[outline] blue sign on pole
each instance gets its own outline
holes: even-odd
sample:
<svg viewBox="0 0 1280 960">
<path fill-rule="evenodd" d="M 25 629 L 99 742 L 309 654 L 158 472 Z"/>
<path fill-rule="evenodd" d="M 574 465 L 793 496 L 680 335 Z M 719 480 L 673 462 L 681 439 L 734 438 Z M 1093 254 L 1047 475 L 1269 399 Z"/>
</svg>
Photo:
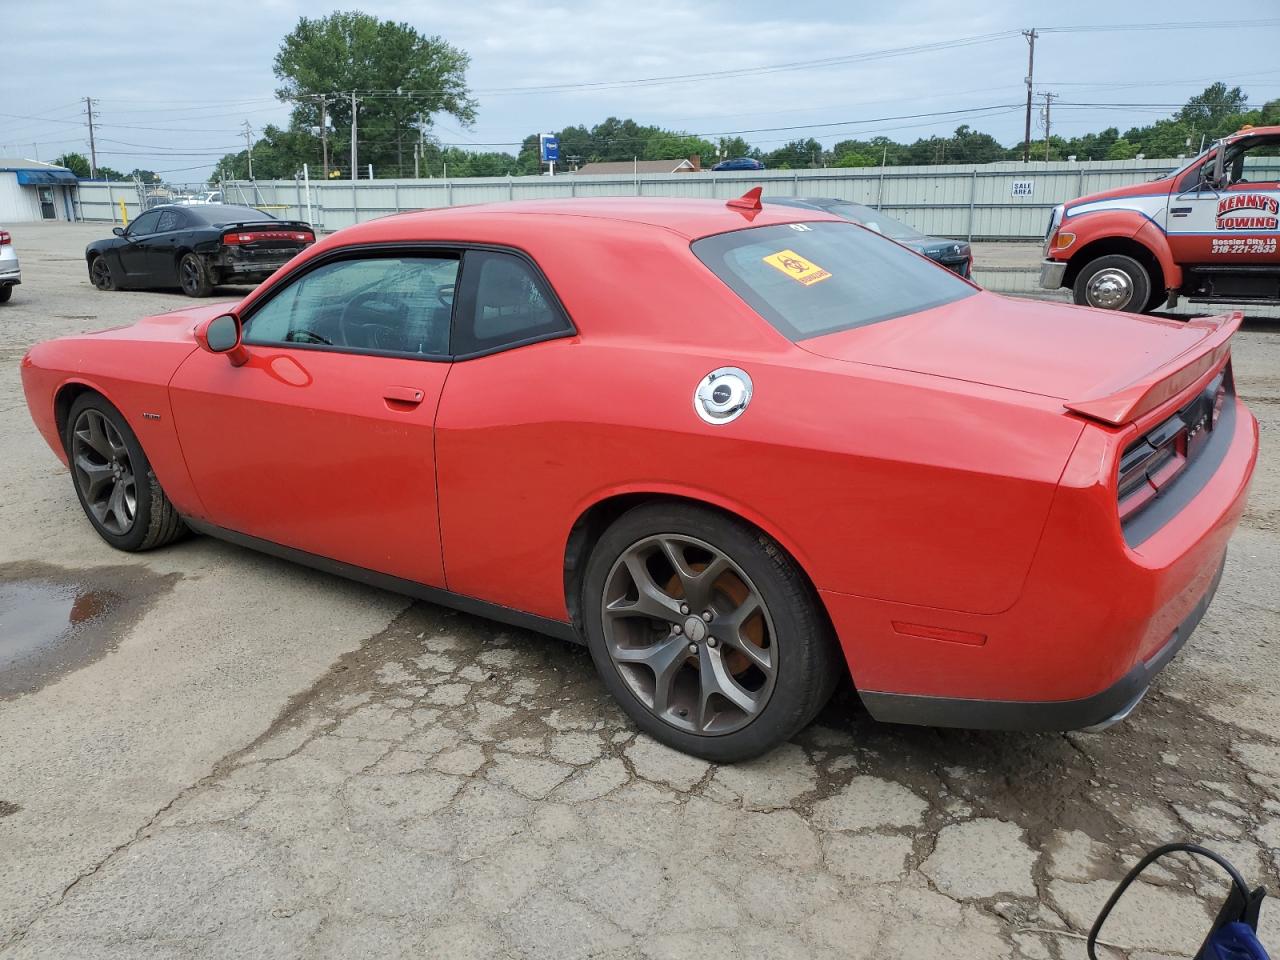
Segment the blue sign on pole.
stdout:
<svg viewBox="0 0 1280 960">
<path fill-rule="evenodd" d="M 541 158 L 542 162 L 555 162 L 559 160 L 559 145 L 557 137 L 546 135 L 540 136 L 540 144 Z"/>
</svg>

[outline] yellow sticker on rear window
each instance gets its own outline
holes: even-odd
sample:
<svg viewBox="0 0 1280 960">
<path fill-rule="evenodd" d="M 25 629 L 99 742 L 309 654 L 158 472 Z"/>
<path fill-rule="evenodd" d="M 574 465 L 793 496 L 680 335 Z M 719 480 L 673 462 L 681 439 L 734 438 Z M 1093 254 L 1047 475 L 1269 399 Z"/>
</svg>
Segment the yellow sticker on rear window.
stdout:
<svg viewBox="0 0 1280 960">
<path fill-rule="evenodd" d="M 763 261 L 803 285 L 811 285 L 831 277 L 831 273 L 798 255 L 793 251 L 788 249 L 764 257 Z"/>
</svg>

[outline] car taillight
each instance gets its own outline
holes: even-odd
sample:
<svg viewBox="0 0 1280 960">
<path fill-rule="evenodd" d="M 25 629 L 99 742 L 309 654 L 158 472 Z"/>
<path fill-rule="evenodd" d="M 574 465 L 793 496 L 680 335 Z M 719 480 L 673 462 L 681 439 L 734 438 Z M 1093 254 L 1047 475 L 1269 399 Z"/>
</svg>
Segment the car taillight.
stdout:
<svg viewBox="0 0 1280 960">
<path fill-rule="evenodd" d="M 247 244 L 270 240 L 290 240 L 307 244 L 315 242 L 314 234 L 309 231 L 244 231 L 224 234 L 222 240 L 225 245 L 238 245 Z"/>
<path fill-rule="evenodd" d="M 1215 428 L 1228 395 L 1228 373 L 1224 370 L 1191 402 L 1128 446 L 1122 455 L 1118 471 L 1117 494 L 1121 522 L 1133 516 L 1150 502 L 1194 460 L 1208 440 L 1208 434 Z"/>
<path fill-rule="evenodd" d="M 9 232 L 0 229 L 0 245 L 6 245 L 11 243 L 11 236 Z"/>
</svg>

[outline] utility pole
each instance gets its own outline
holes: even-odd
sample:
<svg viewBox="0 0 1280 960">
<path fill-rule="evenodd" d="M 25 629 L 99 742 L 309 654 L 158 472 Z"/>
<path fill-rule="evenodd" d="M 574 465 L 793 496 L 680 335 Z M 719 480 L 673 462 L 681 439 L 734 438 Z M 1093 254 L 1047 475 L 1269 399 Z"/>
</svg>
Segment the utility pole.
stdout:
<svg viewBox="0 0 1280 960">
<path fill-rule="evenodd" d="M 1023 161 L 1028 162 L 1030 158 L 1032 104 L 1033 92 L 1034 58 L 1035 41 L 1038 36 L 1037 29 L 1033 28 L 1028 31 L 1023 31 L 1023 35 L 1028 38 L 1029 48 L 1029 57 L 1026 81 L 1027 92 L 1026 103 L 1025 128 L 1023 154 Z"/>
<path fill-rule="evenodd" d="M 354 183 L 358 178 L 358 164 L 357 133 L 358 129 L 357 116 L 358 100 L 354 91 L 351 94 L 352 119 L 351 126 L 351 178 Z"/>
<path fill-rule="evenodd" d="M 1059 95 L 1050 92 L 1046 92 L 1041 95 L 1046 99 L 1042 113 L 1042 121 L 1045 131 L 1045 157 L 1046 163 L 1050 158 L 1051 100 L 1058 98 Z"/>
<path fill-rule="evenodd" d="M 322 94 L 318 96 L 320 107 L 320 134 L 322 145 L 322 161 L 323 179 L 327 182 L 329 175 L 329 160 L 327 136 L 327 96 Z"/>
<path fill-rule="evenodd" d="M 96 179 L 97 175 L 96 158 L 96 147 L 93 111 L 94 99 L 90 97 L 84 97 L 87 112 L 89 136 L 90 158 L 90 175 L 91 179 Z"/>
<path fill-rule="evenodd" d="M 243 121 L 244 135 L 246 142 L 246 149 L 248 161 L 248 177 L 252 182 L 254 179 L 252 165 L 252 140 L 253 130 L 248 120 Z"/>
</svg>

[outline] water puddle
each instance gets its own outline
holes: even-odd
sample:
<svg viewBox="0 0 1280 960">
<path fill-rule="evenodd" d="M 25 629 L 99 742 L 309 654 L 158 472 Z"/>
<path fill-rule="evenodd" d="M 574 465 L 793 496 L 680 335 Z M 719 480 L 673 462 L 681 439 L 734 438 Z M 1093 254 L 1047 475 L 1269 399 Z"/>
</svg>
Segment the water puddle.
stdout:
<svg viewBox="0 0 1280 960">
<path fill-rule="evenodd" d="M 0 565 L 0 700 L 36 690 L 58 677 L 100 658 L 117 644 L 121 635 L 150 605 L 153 598 L 176 582 L 176 576 L 157 576 L 143 567 L 112 567 L 83 571 L 71 571 L 38 563 Z"/>
</svg>

